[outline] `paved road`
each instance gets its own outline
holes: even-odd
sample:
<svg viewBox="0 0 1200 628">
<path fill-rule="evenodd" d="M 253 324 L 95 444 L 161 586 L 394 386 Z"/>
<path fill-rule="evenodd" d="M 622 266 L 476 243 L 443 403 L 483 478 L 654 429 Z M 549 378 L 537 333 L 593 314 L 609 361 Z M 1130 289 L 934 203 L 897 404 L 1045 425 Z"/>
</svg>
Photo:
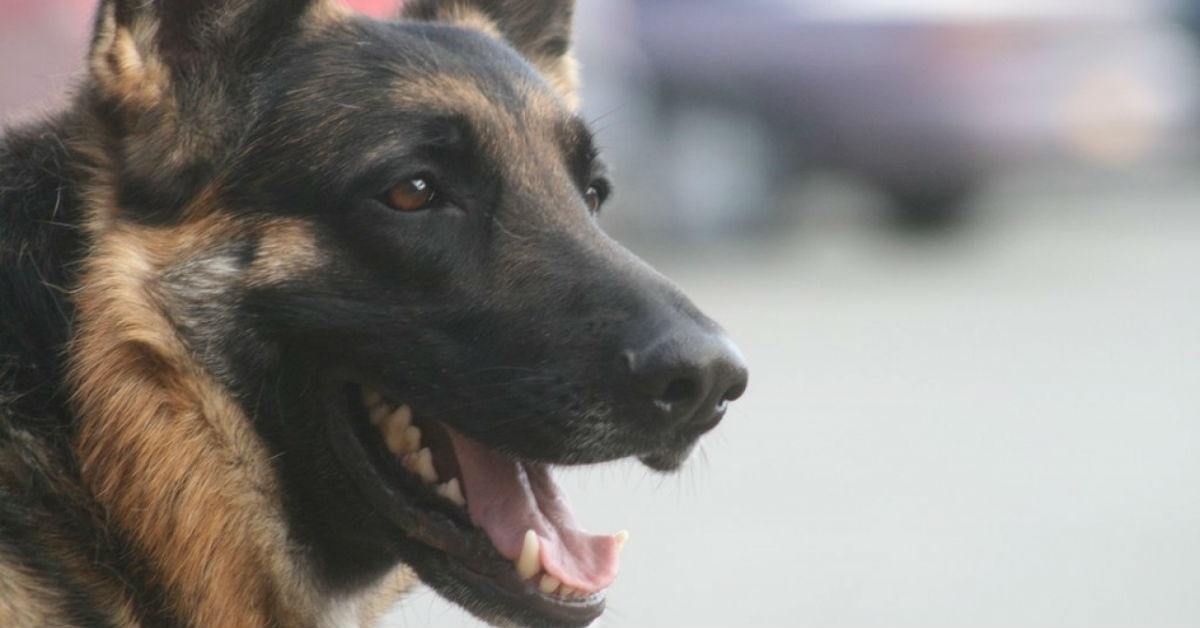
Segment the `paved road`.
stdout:
<svg viewBox="0 0 1200 628">
<path fill-rule="evenodd" d="M 836 625 L 1192 625 L 1200 623 L 1200 283 L 1200 190 L 1149 188 L 1084 194 L 1007 190 L 987 199 L 980 222 L 952 239 L 914 241 L 829 216 L 812 218 L 772 243 L 697 249 L 690 254 L 649 254 L 739 339 L 752 367 L 751 390 L 680 476 L 663 478 L 632 465 L 569 472 L 565 478 L 582 519 L 594 530 L 629 528 L 633 535 L 602 626 Z M 388 617 L 401 625 L 456 625 L 471 621 L 426 590 Z"/>
</svg>

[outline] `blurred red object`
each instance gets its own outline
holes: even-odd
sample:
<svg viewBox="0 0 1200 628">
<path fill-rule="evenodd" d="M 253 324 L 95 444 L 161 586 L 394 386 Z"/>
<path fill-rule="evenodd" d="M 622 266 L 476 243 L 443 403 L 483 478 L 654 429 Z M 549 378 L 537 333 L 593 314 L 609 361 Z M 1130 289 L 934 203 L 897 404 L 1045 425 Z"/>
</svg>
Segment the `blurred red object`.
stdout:
<svg viewBox="0 0 1200 628">
<path fill-rule="evenodd" d="M 85 14 L 91 14 L 99 0 L 5 0 L 0 5 L 0 16 L 7 18 L 16 18 L 30 14 L 33 10 L 51 5 L 57 5 L 63 7 L 72 7 Z M 366 14 L 378 17 L 384 17 L 398 13 L 398 9 L 403 4 L 402 0 L 336 0 Z"/>
<path fill-rule="evenodd" d="M 357 10 L 369 15 L 376 17 L 386 17 L 398 14 L 399 8 L 402 4 L 402 0 L 340 0 L 345 4 Z"/>
<path fill-rule="evenodd" d="M 99 0 L 0 0 L 0 79 L 5 87 L 0 92 L 0 120 L 8 120 L 52 109 L 69 94 L 74 77 L 82 70 L 86 44 L 92 15 Z M 362 13 L 379 18 L 397 15 L 403 0 L 336 0 Z"/>
</svg>

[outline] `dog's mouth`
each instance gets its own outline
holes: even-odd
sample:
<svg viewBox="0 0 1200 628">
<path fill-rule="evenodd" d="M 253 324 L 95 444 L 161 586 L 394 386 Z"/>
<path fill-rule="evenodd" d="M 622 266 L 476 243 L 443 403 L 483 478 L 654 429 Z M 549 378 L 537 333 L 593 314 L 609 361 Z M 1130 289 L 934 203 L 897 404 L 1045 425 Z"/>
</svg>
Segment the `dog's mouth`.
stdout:
<svg viewBox="0 0 1200 628">
<path fill-rule="evenodd" d="M 339 457 L 357 477 L 372 505 L 423 546 L 412 564 L 424 580 L 486 619 L 562 625 L 587 625 L 604 611 L 606 589 L 617 576 L 619 551 L 628 536 L 625 532 L 609 535 L 592 535 L 580 528 L 564 494 L 545 464 L 514 458 L 469 438 L 445 424 L 414 414 L 410 407 L 357 384 L 345 384 L 341 393 L 346 401 L 341 421 L 331 421 L 331 438 Z"/>
</svg>

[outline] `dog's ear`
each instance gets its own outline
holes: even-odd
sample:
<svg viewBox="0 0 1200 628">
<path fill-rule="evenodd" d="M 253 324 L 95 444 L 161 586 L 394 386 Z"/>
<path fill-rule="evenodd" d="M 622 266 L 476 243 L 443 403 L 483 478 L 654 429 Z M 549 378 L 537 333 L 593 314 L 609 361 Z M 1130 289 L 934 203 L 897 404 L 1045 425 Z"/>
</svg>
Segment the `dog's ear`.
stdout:
<svg viewBox="0 0 1200 628">
<path fill-rule="evenodd" d="M 122 200 L 154 206 L 154 211 L 170 210 L 189 198 L 208 177 L 223 152 L 229 150 L 247 120 L 252 99 L 253 77 L 283 40 L 302 26 L 302 20 L 329 12 L 323 0 L 102 0 L 97 13 L 89 55 L 88 96 L 90 110 L 107 124 L 103 125 L 113 136 L 111 155 L 119 161 Z"/>
<path fill-rule="evenodd" d="M 573 109 L 577 103 L 577 66 L 571 47 L 571 24 L 575 0 L 406 0 L 401 15 L 408 19 L 449 23 L 473 28 L 500 35 L 528 60 L 562 95 Z"/>
</svg>

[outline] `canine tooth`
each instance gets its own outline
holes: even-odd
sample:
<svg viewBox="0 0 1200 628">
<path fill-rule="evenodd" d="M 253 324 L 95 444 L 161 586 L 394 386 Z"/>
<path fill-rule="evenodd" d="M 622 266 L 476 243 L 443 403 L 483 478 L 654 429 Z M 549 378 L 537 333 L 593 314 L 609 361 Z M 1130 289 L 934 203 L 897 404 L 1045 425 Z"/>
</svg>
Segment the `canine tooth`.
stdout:
<svg viewBox="0 0 1200 628">
<path fill-rule="evenodd" d="M 523 546 L 520 554 L 515 563 L 516 570 L 519 577 L 523 580 L 527 580 L 533 577 L 537 574 L 541 567 L 539 553 L 540 545 L 539 540 L 535 532 L 531 528 L 525 534 Z"/>
<path fill-rule="evenodd" d="M 362 401 L 367 408 L 372 408 L 383 403 L 383 398 L 378 392 L 363 387 L 362 392 Z"/>
<path fill-rule="evenodd" d="M 466 501 L 457 478 L 453 478 L 448 481 L 439 485 L 436 490 L 439 495 L 460 506 L 466 506 Z"/>
<path fill-rule="evenodd" d="M 578 590 L 574 588 L 567 585 L 563 584 L 559 591 L 559 595 L 562 596 L 574 597 Z"/>
<path fill-rule="evenodd" d="M 406 427 L 400 422 L 387 418 L 380 424 L 379 429 L 382 431 L 385 443 L 390 451 L 394 454 L 398 455 L 406 453 L 412 450 L 407 449 Z"/>
<path fill-rule="evenodd" d="M 558 588 L 560 584 L 559 580 L 549 575 L 544 575 L 541 579 L 539 585 L 539 589 L 544 593 L 550 594 Z"/>
<path fill-rule="evenodd" d="M 432 453 L 430 449 L 426 448 L 418 452 L 419 462 L 419 474 L 426 483 L 437 483 L 438 477 L 435 468 L 433 464 Z"/>
<path fill-rule="evenodd" d="M 416 426 L 408 425 L 403 431 L 404 438 L 402 450 L 403 453 L 411 453 L 419 450 L 421 443 L 421 430 Z M 411 410 L 409 415 L 411 418 Z"/>
<path fill-rule="evenodd" d="M 615 538 L 618 550 L 623 549 L 629 538 L 629 532 L 626 530 L 621 530 L 616 534 L 614 538 Z"/>
<path fill-rule="evenodd" d="M 427 447 L 415 453 L 411 453 L 404 456 L 402 460 L 402 467 L 417 475 L 427 484 L 435 484 L 438 478 L 433 464 L 431 452 Z"/>
</svg>

